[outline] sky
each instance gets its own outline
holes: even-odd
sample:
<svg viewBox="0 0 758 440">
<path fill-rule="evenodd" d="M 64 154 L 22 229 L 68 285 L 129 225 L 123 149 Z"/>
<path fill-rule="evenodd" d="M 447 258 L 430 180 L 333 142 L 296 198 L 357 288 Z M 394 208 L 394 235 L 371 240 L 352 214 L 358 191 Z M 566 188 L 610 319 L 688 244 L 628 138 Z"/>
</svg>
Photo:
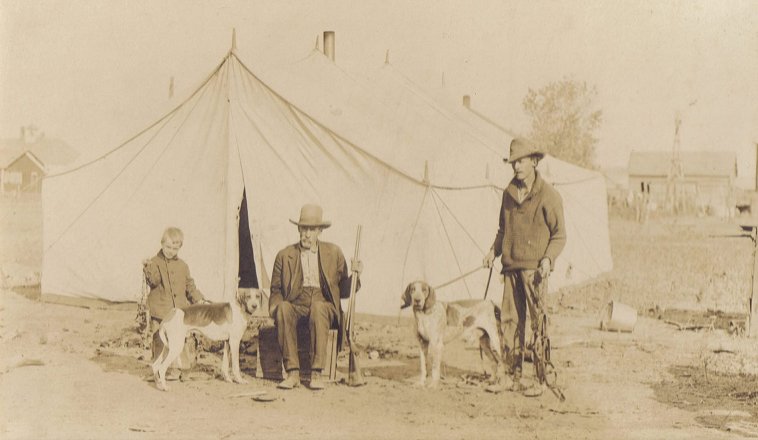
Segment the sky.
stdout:
<svg viewBox="0 0 758 440">
<path fill-rule="evenodd" d="M 680 139 L 682 151 L 727 151 L 736 153 L 740 186 L 753 188 L 758 137 L 758 1 L 607 1 L 415 0 L 311 1 L 266 0 L 232 1 L 128 0 L 104 1 L 0 0 L 0 138 L 18 137 L 21 125 L 35 124 L 50 137 L 61 138 L 88 158 L 112 149 L 166 113 L 176 101 L 192 92 L 223 58 L 231 46 L 232 29 L 236 29 L 237 53 L 251 69 L 281 68 L 308 56 L 323 30 L 336 32 L 336 64 L 357 77 L 380 67 L 388 50 L 391 64 L 423 88 L 457 106 L 465 93 L 472 96 L 472 107 L 516 133 L 529 133 L 529 121 L 521 105 L 526 92 L 565 78 L 580 80 L 597 89 L 596 107 L 603 111 L 596 162 L 603 167 L 626 166 L 631 151 L 672 150 L 675 115 L 681 115 Z M 169 78 L 174 77 L 175 100 L 168 100 Z"/>
</svg>

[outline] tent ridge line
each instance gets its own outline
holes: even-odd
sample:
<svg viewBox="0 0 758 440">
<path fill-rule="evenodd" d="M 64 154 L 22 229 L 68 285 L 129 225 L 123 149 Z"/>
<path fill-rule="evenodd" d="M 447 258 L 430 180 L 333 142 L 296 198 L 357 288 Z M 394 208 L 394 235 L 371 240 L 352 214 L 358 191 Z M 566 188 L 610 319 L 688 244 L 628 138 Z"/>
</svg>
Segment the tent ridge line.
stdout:
<svg viewBox="0 0 758 440">
<path fill-rule="evenodd" d="M 419 180 L 399 170 L 365 150 L 357 146 L 356 144 L 335 132 L 323 123 L 309 114 L 277 92 L 248 68 L 242 60 L 235 54 L 231 54 L 247 72 L 263 85 L 268 91 L 278 98 L 287 103 L 288 106 L 307 117 L 321 128 L 332 134 L 363 154 L 403 177 L 411 181 L 420 185 L 426 186 Z"/>
<path fill-rule="evenodd" d="M 255 129 L 255 130 L 260 136 L 263 141 L 269 148 L 273 153 L 287 169 L 290 173 L 295 174 L 290 165 L 288 161 L 283 158 L 279 152 L 271 143 L 268 138 L 263 132 L 259 126 L 255 122 L 251 116 L 244 107 L 239 107 L 242 112 L 250 123 Z"/>
<path fill-rule="evenodd" d="M 306 126 L 302 118 L 298 113 L 296 108 L 291 103 L 287 102 L 287 108 L 292 116 L 293 116 L 296 122 L 311 142 L 312 142 L 320 147 L 324 155 L 336 162 L 336 157 L 329 152 L 318 139 L 310 128 Z M 335 139 L 335 135 L 331 130 L 327 130 L 329 136 L 340 146 L 342 145 Z M 354 182 L 355 180 L 343 167 L 342 171 L 348 179 Z"/>
<path fill-rule="evenodd" d="M 111 186 L 123 173 L 129 166 L 145 149 L 160 132 L 161 132 L 162 126 L 161 130 L 157 130 L 143 145 L 134 156 L 132 156 L 113 178 L 109 182 L 102 191 L 95 196 L 95 197 L 52 242 L 43 252 L 45 253 L 54 247 L 62 237 L 66 235 L 73 225 L 105 194 Z M 177 134 L 194 110 L 194 105 L 190 112 L 187 113 L 184 120 L 180 123 L 175 132 L 164 148 L 159 157 L 163 156 L 168 147 L 175 138 Z M 171 117 L 165 120 L 164 127 L 177 113 L 172 112 Z M 202 89 L 203 93 L 206 91 L 205 87 L 197 90 L 199 91 Z M 132 194 L 136 193 L 136 188 L 135 190 Z M 195 101 L 195 106 L 198 104 Z M 155 166 L 156 161 L 153 166 Z"/>
<path fill-rule="evenodd" d="M 448 114 L 448 110 L 442 107 L 432 96 L 428 96 L 424 88 L 419 85 L 400 71 L 393 67 L 391 73 L 396 73 L 403 80 L 411 85 L 403 84 L 403 87 L 407 89 L 412 95 L 417 97 L 434 110 L 438 114 L 447 120 L 458 125 L 466 133 L 485 149 L 491 153 L 499 155 L 499 152 L 490 148 L 489 144 L 482 138 L 475 128 L 470 126 L 466 121 L 457 121 L 454 114 Z"/>
<path fill-rule="evenodd" d="M 150 130 L 175 113 L 188 102 L 197 95 L 198 92 L 203 89 L 206 85 L 218 72 L 227 60 L 229 56 L 228 54 L 204 81 L 184 100 L 153 123 L 133 136 L 129 138 L 113 149 L 98 157 L 76 167 L 62 172 L 46 176 L 45 179 L 52 178 L 68 174 L 81 169 L 101 160 L 124 147 L 126 145 L 146 132 Z"/>
<path fill-rule="evenodd" d="M 354 142 L 335 132 L 319 120 L 308 113 L 276 91 L 252 71 L 239 57 L 236 53 L 230 53 L 228 57 L 234 57 L 240 65 L 268 91 L 278 98 L 284 101 L 290 106 L 298 112 L 306 116 L 317 125 L 371 159 L 401 176 L 421 186 L 429 186 L 433 188 L 447 190 L 466 190 L 486 188 L 492 186 L 491 184 L 464 186 L 446 186 L 426 183 L 398 169 L 362 148 L 358 147 Z"/>
</svg>

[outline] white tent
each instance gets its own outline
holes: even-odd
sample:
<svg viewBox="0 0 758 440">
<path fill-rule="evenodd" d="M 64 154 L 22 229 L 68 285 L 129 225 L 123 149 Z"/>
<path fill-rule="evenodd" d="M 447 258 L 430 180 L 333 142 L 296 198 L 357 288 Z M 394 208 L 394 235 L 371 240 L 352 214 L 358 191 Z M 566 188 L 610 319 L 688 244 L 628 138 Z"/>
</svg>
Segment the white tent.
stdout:
<svg viewBox="0 0 758 440">
<path fill-rule="evenodd" d="M 356 305 L 359 311 L 388 315 L 396 314 L 402 289 L 409 280 L 423 277 L 436 286 L 471 271 L 480 263 L 495 234 L 500 195 L 486 175 L 488 164 L 503 165 L 484 135 L 435 118 L 422 106 L 393 108 L 360 83 L 353 80 L 322 55 L 312 56 L 289 76 L 275 75 L 265 81 L 255 74 L 231 51 L 195 92 L 171 112 L 106 155 L 64 173 L 50 176 L 43 181 L 44 231 L 42 293 L 132 302 L 139 296 L 142 260 L 159 250 L 161 232 L 169 225 L 181 227 L 186 241 L 179 255 L 188 263 L 198 286 L 210 300 L 228 300 L 233 296 L 240 273 L 240 208 L 245 193 L 248 219 L 258 285 L 264 285 L 277 250 L 297 240 L 296 228 L 287 219 L 296 218 L 303 203 L 319 202 L 334 225 L 323 233 L 322 239 L 340 244 L 348 260 L 353 252 L 356 225 L 363 225 L 361 256 L 365 264 L 362 293 Z M 438 291 L 443 299 L 482 296 L 487 273 L 481 270 Z M 602 269 L 611 268 L 608 240 L 590 248 Z M 545 173 L 558 179 L 573 171 L 556 161 Z M 607 212 L 586 212 L 595 224 L 604 223 L 607 235 Z M 594 196 L 578 191 L 580 204 Z"/>
<path fill-rule="evenodd" d="M 397 150 L 391 152 L 399 166 L 405 166 L 410 172 L 421 167 L 425 158 L 437 158 L 431 168 L 439 172 L 431 178 L 438 187 L 433 189 L 434 195 L 459 216 L 471 215 L 464 221 L 466 231 L 476 237 L 479 249 L 487 250 L 495 236 L 502 191 L 513 176 L 512 168 L 502 161 L 513 135 L 509 130 L 495 126 L 480 115 L 462 107 L 456 108 L 419 86 L 387 61 L 365 78 L 356 77 L 341 70 L 318 51 L 314 51 L 310 56 L 274 76 L 283 80 L 283 89 L 291 91 L 295 100 L 307 102 L 313 112 L 326 115 L 331 126 L 341 133 L 353 129 L 354 120 L 350 115 L 354 114 L 371 119 L 378 115 L 382 121 L 391 120 L 416 136 L 407 142 L 394 144 Z M 547 155 L 538 168 L 545 179 L 554 185 L 563 198 L 568 241 L 551 277 L 550 291 L 587 280 L 612 269 L 605 180 L 601 173 L 576 166 Z M 466 285 L 452 285 L 443 296 L 472 291 L 474 295 L 481 295 L 486 284 L 486 274 L 471 275 Z M 314 76 L 318 78 L 319 88 L 295 87 L 306 82 Z M 445 186 L 469 186 L 467 192 L 445 188 Z M 482 182 L 482 171 L 488 188 L 472 188 Z"/>
</svg>

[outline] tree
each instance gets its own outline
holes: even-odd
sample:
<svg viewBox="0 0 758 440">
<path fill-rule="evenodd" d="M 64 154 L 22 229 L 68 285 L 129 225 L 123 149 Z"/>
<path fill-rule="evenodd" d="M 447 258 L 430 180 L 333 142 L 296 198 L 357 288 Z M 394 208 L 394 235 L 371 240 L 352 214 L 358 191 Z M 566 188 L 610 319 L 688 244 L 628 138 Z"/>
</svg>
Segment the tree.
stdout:
<svg viewBox="0 0 758 440">
<path fill-rule="evenodd" d="M 597 95 L 596 87 L 590 87 L 584 82 L 564 78 L 560 81 L 551 83 L 536 91 L 530 88 L 523 101 L 524 112 L 532 118 L 530 138 L 537 145 L 553 156 L 583 167 L 595 168 L 595 152 L 598 139 L 595 133 L 602 121 L 602 111 L 595 108 L 594 101 Z"/>
</svg>

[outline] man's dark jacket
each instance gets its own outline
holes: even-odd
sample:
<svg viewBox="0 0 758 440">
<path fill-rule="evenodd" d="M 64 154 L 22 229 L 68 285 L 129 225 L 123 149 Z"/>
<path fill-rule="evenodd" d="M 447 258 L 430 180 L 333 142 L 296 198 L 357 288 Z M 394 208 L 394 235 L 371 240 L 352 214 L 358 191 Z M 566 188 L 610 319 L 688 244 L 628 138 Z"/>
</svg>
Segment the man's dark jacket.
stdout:
<svg viewBox="0 0 758 440">
<path fill-rule="evenodd" d="M 324 295 L 334 304 L 339 322 L 338 351 L 341 350 L 345 329 L 340 299 L 349 298 L 350 294 L 351 279 L 345 259 L 341 250 L 338 246 L 332 243 L 319 241 L 318 246 L 318 255 L 321 286 Z M 269 308 L 270 315 L 274 317 L 276 308 L 282 301 L 294 302 L 296 294 L 302 291 L 303 281 L 303 271 L 298 243 L 288 246 L 279 252 L 275 259 L 271 282 Z M 359 280 L 356 288 L 360 288 Z"/>
</svg>

